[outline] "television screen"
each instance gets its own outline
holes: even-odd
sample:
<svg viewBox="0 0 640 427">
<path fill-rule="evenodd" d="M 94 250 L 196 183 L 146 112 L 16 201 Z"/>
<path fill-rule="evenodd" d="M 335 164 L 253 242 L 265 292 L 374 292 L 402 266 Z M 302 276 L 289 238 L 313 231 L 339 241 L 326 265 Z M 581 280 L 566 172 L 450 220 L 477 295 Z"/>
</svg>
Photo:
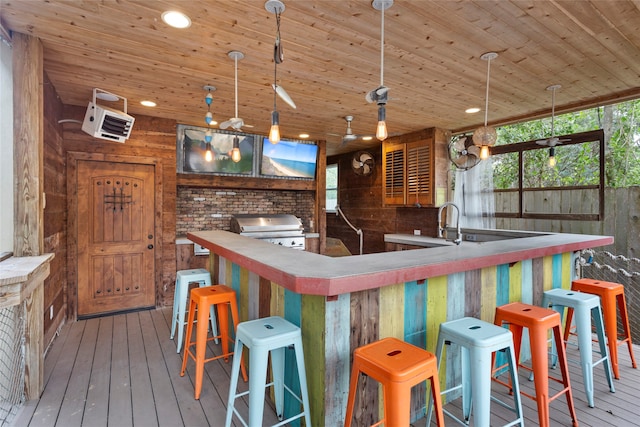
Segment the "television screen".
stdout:
<svg viewBox="0 0 640 427">
<path fill-rule="evenodd" d="M 178 148 L 179 158 L 178 171 L 184 173 L 210 173 L 251 175 L 253 171 L 254 147 L 254 135 L 226 133 L 218 131 L 213 131 L 210 145 L 211 161 L 206 160 L 207 145 L 205 141 L 206 128 L 193 126 L 178 125 Z M 233 142 L 235 136 L 239 138 L 240 161 L 234 162 L 231 157 Z"/>
<path fill-rule="evenodd" d="M 260 173 L 263 175 L 293 178 L 303 178 L 314 179 L 315 177 L 318 148 L 316 144 L 296 141 L 282 140 L 276 144 L 272 144 L 266 136 L 263 140 L 261 167 Z"/>
</svg>

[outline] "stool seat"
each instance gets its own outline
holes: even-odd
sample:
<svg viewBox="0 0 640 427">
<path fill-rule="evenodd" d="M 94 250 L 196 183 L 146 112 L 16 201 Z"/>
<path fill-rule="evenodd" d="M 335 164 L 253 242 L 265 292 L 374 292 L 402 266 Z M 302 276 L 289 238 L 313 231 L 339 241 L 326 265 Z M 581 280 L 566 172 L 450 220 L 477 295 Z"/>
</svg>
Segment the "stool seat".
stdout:
<svg viewBox="0 0 640 427">
<path fill-rule="evenodd" d="M 441 402 L 436 357 L 432 353 L 397 339 L 389 337 L 360 347 L 355 350 L 350 383 L 350 387 L 344 426 L 351 426 L 360 372 L 378 381 L 383 386 L 384 408 L 384 419 L 375 424 L 393 426 L 409 426 L 410 420 L 410 410 L 411 390 L 413 386 L 428 380 L 431 386 L 433 403 L 436 409 L 437 426 L 444 426 L 444 420 Z"/>
<path fill-rule="evenodd" d="M 222 358 L 226 360 L 235 353 L 229 351 L 229 341 L 233 342 L 233 338 L 229 334 L 228 315 L 231 311 L 233 325 L 238 325 L 239 319 L 235 290 L 223 284 L 191 289 L 186 341 L 180 376 L 184 376 L 188 359 L 193 359 L 196 365 L 195 380 L 195 400 L 200 398 L 205 363 Z M 220 335 L 208 337 L 207 332 L 208 317 L 213 308 L 217 308 L 220 325 Z M 220 337 L 222 354 L 206 358 L 207 342 Z M 196 312 L 197 316 L 196 341 L 191 341 Z M 244 380 L 248 380 L 242 363 Z M 190 349 L 195 345 L 195 353 Z"/>
<path fill-rule="evenodd" d="M 610 358 L 615 379 L 619 379 L 618 346 L 626 342 L 627 344 L 633 368 L 637 368 L 637 366 L 634 355 L 624 290 L 624 286 L 619 283 L 583 278 L 572 281 L 572 290 L 598 295 L 601 300 L 601 305 L 604 321 Z M 618 327 L 617 314 L 620 314 L 621 322 L 623 329 L 621 337 L 618 334 Z M 567 313 L 569 322 L 571 313 Z"/>
<path fill-rule="evenodd" d="M 509 330 L 472 317 L 467 317 L 440 324 L 436 352 L 439 370 L 443 359 L 442 355 L 444 347 L 448 345 L 458 345 L 462 353 L 461 383 L 442 391 L 440 395 L 445 395 L 462 388 L 463 421 L 459 419 L 447 410 L 443 412 L 462 425 L 469 424 L 472 406 L 474 410 L 474 427 L 489 427 L 491 400 L 501 403 L 505 407 L 512 410 L 517 418 L 504 426 L 524 425 L 514 348 L 512 334 Z M 499 350 L 505 350 L 507 355 L 511 387 L 513 391 L 513 407 L 491 396 L 492 365 L 493 355 Z M 429 402 L 427 425 L 430 424 L 432 406 Z"/>
<path fill-rule="evenodd" d="M 237 327 L 236 338 L 225 424 L 226 427 L 230 427 L 234 413 L 239 418 L 244 426 L 255 427 L 262 427 L 265 388 L 274 386 L 276 414 L 281 422 L 275 425 L 284 425 L 304 416 L 306 427 L 311 427 L 310 410 L 301 334 L 300 328 L 280 317 L 273 316 L 239 323 Z M 294 351 L 299 380 L 300 396 L 285 384 L 285 349 L 292 346 Z M 249 348 L 249 390 L 237 394 L 237 384 L 242 358 L 243 347 Z M 304 409 L 284 420 L 285 410 L 284 393 L 285 389 Z M 234 405 L 236 399 L 249 394 L 249 404 L 248 425 Z M 269 355 L 271 356 L 271 366 L 273 381 L 266 384 L 266 378 Z"/>
<path fill-rule="evenodd" d="M 518 367 L 532 371 L 534 375 L 535 396 L 526 393 L 521 390 L 521 394 L 537 401 L 539 423 L 540 427 L 549 427 L 550 423 L 549 412 L 549 402 L 565 394 L 569 411 L 574 427 L 578 425 L 569 378 L 569 374 L 561 329 L 561 321 L 559 313 L 550 309 L 517 302 L 496 307 L 495 324 L 501 326 L 506 323 L 513 334 L 516 361 L 520 361 L 520 354 L 523 328 L 527 328 L 529 332 L 532 368 L 519 363 Z M 547 335 L 551 329 L 555 341 L 559 366 L 561 373 L 561 379 L 549 376 Z M 559 382 L 563 387 L 553 396 L 549 396 L 549 379 Z"/>
<path fill-rule="evenodd" d="M 186 325 L 185 316 L 187 309 L 187 301 L 189 293 L 189 284 L 197 282 L 199 287 L 212 286 L 211 276 L 208 270 L 201 268 L 196 269 L 177 270 L 175 284 L 170 339 L 173 339 L 177 328 L 178 328 L 178 339 L 176 345 L 176 352 L 179 354 L 183 344 L 183 338 L 184 326 Z M 210 319 L 212 331 L 214 336 L 218 336 L 215 312 L 212 307 L 210 311 Z"/>
<path fill-rule="evenodd" d="M 578 338 L 578 344 L 585 391 L 589 406 L 594 408 L 594 390 L 593 367 L 603 362 L 607 379 L 611 392 L 615 392 L 609 356 L 605 342 L 605 332 L 599 298 L 595 295 L 562 289 L 553 289 L 543 293 L 542 307 L 550 307 L 559 312 L 562 319 L 565 307 L 574 313 Z M 593 361 L 592 337 L 592 323 L 595 328 L 599 344 L 600 359 Z M 570 327 L 569 319 L 566 328 Z M 565 346 L 567 338 L 565 333 Z"/>
</svg>

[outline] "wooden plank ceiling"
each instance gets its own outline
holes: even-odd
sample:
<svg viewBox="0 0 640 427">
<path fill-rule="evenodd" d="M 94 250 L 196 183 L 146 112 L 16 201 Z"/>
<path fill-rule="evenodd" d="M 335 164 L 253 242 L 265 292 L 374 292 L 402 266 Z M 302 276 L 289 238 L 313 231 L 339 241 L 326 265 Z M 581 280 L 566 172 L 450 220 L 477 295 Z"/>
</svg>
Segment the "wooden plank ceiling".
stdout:
<svg viewBox="0 0 640 427">
<path fill-rule="evenodd" d="M 398 0 L 385 12 L 384 83 L 390 89 L 386 124 L 393 135 L 435 126 L 456 132 L 472 129 L 483 123 L 487 63 L 478 57 L 491 50 L 500 54 L 491 64 L 489 123 L 500 124 L 550 115 L 551 97 L 545 88 L 553 83 L 562 85 L 556 96 L 557 111 L 562 112 L 640 97 L 640 4 L 633 0 L 536 0 L 457 1 Z M 245 127 L 246 132 L 268 134 L 274 101 L 271 85 L 274 79 L 273 45 L 276 33 L 276 16 L 266 10 L 263 0 L 174 1 L 160 0 L 88 0 L 82 1 L 0 0 L 0 17 L 6 30 L 40 37 L 44 46 L 45 68 L 64 104 L 87 106 L 95 86 L 127 98 L 129 113 L 176 119 L 178 123 L 204 125 L 205 107 L 203 85 L 215 85 L 213 112 L 218 123 L 235 116 L 234 65 L 227 52 L 239 49 L 246 57 L 238 63 L 238 115 L 253 128 Z M 378 109 L 365 101 L 365 94 L 381 83 L 381 15 L 368 0 L 284 0 L 285 8 L 280 20 L 285 59 L 278 67 L 277 79 L 297 104 L 296 111 L 278 99 L 282 136 L 297 139 L 300 132 L 308 132 L 312 139 L 326 139 L 329 155 L 379 144 L 359 139 L 342 145 L 346 115 L 354 115 L 353 130 L 358 135 L 374 133 Z M 190 29 L 169 28 L 160 18 L 162 11 L 180 9 L 193 19 Z M 158 103 L 152 110 L 138 104 L 145 98 Z M 465 114 L 465 108 L 481 107 L 479 114 Z"/>
</svg>

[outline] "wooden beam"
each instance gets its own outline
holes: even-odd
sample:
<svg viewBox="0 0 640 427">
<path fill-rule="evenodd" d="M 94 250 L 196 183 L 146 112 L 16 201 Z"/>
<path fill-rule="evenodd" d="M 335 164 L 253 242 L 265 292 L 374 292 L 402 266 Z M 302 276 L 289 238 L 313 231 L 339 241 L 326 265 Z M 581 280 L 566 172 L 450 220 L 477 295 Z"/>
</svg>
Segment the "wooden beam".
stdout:
<svg viewBox="0 0 640 427">
<path fill-rule="evenodd" d="M 14 257 L 41 255 L 43 249 L 43 236 L 44 232 L 43 221 L 43 120 L 44 114 L 43 91 L 43 49 L 39 39 L 16 32 L 13 39 L 14 131 L 14 177 L 15 189 L 14 202 L 15 208 L 14 223 Z"/>
</svg>

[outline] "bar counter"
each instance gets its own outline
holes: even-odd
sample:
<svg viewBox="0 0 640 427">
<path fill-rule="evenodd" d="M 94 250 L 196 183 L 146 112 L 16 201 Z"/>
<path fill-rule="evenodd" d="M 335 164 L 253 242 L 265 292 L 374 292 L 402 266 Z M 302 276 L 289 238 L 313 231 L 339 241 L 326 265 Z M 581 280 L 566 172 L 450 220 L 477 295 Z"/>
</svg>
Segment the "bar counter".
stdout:
<svg viewBox="0 0 640 427">
<path fill-rule="evenodd" d="M 392 336 L 434 352 L 439 323 L 470 315 L 492 323 L 496 306 L 515 301 L 539 304 L 546 289 L 568 287 L 576 275 L 576 260 L 580 250 L 612 244 L 613 237 L 554 233 L 537 236 L 485 242 L 464 242 L 458 245 L 335 258 L 286 248 L 224 231 L 189 232 L 187 238 L 211 250 L 209 267 L 215 283 L 224 283 L 237 291 L 241 321 L 278 314 L 302 328 L 313 427 L 342 425 L 346 407 L 352 353 L 355 348 L 381 338 Z M 355 425 L 370 425 L 378 419 L 378 387 L 369 380 L 368 385 L 359 392 Z M 425 390 L 419 386 L 412 396 L 412 420 L 420 418 L 424 412 Z M 285 403 L 285 413 L 296 411 L 294 400 Z M 294 360 L 287 355 L 287 373 L 293 373 Z M 297 387 L 293 378 L 284 378 L 290 387 Z M 450 375 L 441 379 L 442 385 L 453 380 Z"/>
</svg>

